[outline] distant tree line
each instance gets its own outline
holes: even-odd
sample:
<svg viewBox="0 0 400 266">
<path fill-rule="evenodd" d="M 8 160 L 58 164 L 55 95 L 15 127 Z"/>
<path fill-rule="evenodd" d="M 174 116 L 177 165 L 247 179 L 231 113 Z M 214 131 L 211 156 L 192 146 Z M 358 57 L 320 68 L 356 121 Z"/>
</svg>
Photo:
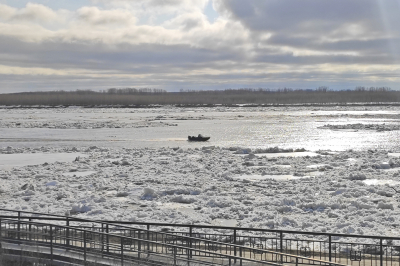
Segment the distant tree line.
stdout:
<svg viewBox="0 0 400 266">
<path fill-rule="evenodd" d="M 155 94 L 166 93 L 166 91 L 161 89 L 147 88 L 138 88 L 140 89 L 134 88 L 123 88 L 119 89 L 115 88 L 111 88 L 104 91 L 103 92 L 103 93 L 112 94 Z"/>
<path fill-rule="evenodd" d="M 340 104 L 363 103 L 400 103 L 400 91 L 394 91 L 387 87 L 357 87 L 353 90 L 344 90 L 340 91 L 330 90 L 327 86 L 322 86 L 315 89 L 300 89 L 284 88 L 273 90 L 262 88 L 250 88 L 215 90 L 182 90 L 179 92 L 169 92 L 160 89 L 140 88 L 112 88 L 99 92 L 88 90 L 65 91 L 31 92 L 0 94 L 0 105 L 7 106 L 109 106 L 139 106 L 162 105 L 192 106 L 201 105 L 231 105 L 244 104 L 267 105 L 312 104 Z"/>
</svg>

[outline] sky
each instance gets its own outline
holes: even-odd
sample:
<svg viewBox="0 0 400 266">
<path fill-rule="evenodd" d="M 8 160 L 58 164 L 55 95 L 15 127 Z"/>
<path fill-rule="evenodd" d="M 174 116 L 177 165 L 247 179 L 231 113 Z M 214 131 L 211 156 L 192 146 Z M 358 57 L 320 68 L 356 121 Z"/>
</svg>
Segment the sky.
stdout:
<svg viewBox="0 0 400 266">
<path fill-rule="evenodd" d="M 324 86 L 334 89 L 353 89 L 357 86 L 372 87 L 388 87 L 400 91 L 400 0 L 246 0 L 33 0 L 0 0 L 0 93 L 31 91 L 70 90 L 105 90 L 109 88 L 155 88 L 169 91 L 253 88 L 265 88 L 274 89 L 287 87 L 295 89 L 313 89 Z"/>
</svg>

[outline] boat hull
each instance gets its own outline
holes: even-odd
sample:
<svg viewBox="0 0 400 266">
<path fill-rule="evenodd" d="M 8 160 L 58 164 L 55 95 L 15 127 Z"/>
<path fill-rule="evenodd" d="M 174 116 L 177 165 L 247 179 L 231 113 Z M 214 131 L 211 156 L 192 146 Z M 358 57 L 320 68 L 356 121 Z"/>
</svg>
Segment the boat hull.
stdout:
<svg viewBox="0 0 400 266">
<path fill-rule="evenodd" d="M 188 141 L 207 141 L 211 138 L 209 137 L 202 137 L 188 136 Z"/>
</svg>

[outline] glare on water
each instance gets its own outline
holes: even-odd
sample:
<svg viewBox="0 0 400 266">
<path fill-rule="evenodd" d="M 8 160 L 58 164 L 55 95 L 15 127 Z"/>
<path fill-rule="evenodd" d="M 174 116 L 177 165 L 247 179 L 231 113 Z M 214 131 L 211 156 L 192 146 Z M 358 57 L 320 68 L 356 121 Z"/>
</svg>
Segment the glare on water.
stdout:
<svg viewBox="0 0 400 266">
<path fill-rule="evenodd" d="M 370 130 L 342 130 L 320 129 L 327 124 L 355 124 L 359 123 L 382 124 L 397 123 L 398 111 L 333 111 L 287 110 L 256 109 L 246 108 L 238 110 L 196 109 L 181 109 L 177 108 L 137 110 L 131 109 L 79 109 L 75 109 L 58 111 L 42 109 L 34 110 L 29 117 L 24 112 L 16 110 L 2 110 L 2 125 L 0 129 L 0 146 L 23 146 L 27 147 L 44 146 L 70 146 L 74 145 L 85 146 L 95 145 L 99 146 L 132 147 L 200 147 L 206 145 L 226 147 L 238 146 L 252 148 L 265 148 L 277 146 L 283 148 L 304 148 L 311 151 L 328 149 L 333 150 L 360 149 L 366 148 L 379 149 L 391 149 L 399 146 L 399 130 L 381 132 Z M 201 134 L 212 137 L 209 141 L 204 143 L 188 142 L 186 136 Z M 17 120 L 22 126 L 6 126 Z M 80 127 L 76 128 L 75 123 L 80 123 Z M 136 123 L 141 126 L 131 127 Z"/>
</svg>

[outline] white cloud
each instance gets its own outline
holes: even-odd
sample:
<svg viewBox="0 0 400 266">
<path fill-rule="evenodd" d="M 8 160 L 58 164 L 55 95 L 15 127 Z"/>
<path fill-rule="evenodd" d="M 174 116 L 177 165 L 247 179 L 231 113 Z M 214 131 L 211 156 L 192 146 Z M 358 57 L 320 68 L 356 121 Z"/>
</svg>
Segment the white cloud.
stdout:
<svg viewBox="0 0 400 266">
<path fill-rule="evenodd" d="M 31 3 L 20 9 L 0 4 L 0 75 L 7 78 L 20 76 L 24 81 L 29 74 L 35 74 L 39 83 L 52 78 L 61 80 L 68 85 L 68 77 L 97 79 L 102 79 L 101 84 L 140 84 L 171 88 L 175 85 L 218 84 L 218 88 L 237 87 L 264 87 L 281 82 L 282 86 L 291 86 L 297 82 L 306 83 L 312 80 L 324 85 L 324 80 L 342 80 L 353 84 L 359 81 L 380 79 L 384 82 L 399 82 L 400 62 L 396 62 L 396 47 L 400 47 L 399 28 L 393 24 L 397 19 L 395 6 L 385 7 L 381 12 L 388 14 L 385 22 L 380 22 L 377 16 L 372 16 L 377 5 L 370 0 L 338 1 L 344 8 L 334 1 L 306 0 L 302 1 L 276 0 L 261 1 L 213 0 L 214 7 L 221 15 L 211 24 L 203 12 L 209 0 L 123 0 L 105 1 L 99 6 L 84 6 L 75 11 L 53 10 L 45 6 Z"/>
<path fill-rule="evenodd" d="M 7 20 L 11 18 L 17 11 L 17 9 L 3 4 L 0 4 L 0 19 L 5 20 Z"/>
<path fill-rule="evenodd" d="M 58 13 L 49 8 L 43 5 L 31 3 L 28 3 L 25 8 L 21 9 L 14 13 L 12 17 L 8 19 L 15 21 L 34 21 L 45 22 L 54 21 L 58 19 Z"/>
<path fill-rule="evenodd" d="M 79 19 L 91 24 L 96 25 L 118 24 L 127 25 L 131 25 L 136 23 L 136 19 L 129 11 L 120 9 L 108 10 L 101 10 L 96 7 L 83 7 L 76 11 Z"/>
<path fill-rule="evenodd" d="M 97 7 L 83 7 L 74 12 L 70 12 L 64 21 L 57 28 L 38 22 L 36 18 L 38 13 L 34 16 L 25 16 L 25 19 L 14 23 L 3 22 L 0 26 L 1 31 L 0 36 L 12 36 L 24 41 L 35 42 L 44 42 L 48 41 L 64 43 L 73 42 L 89 44 L 102 43 L 116 45 L 123 43 L 134 44 L 188 45 L 199 48 L 217 50 L 222 47 L 230 49 L 243 48 L 249 35 L 248 31 L 239 22 L 229 21 L 220 18 L 211 25 L 206 17 L 200 10 L 179 14 L 160 25 L 139 25 L 136 18 L 130 10 L 118 9 L 103 10 Z M 27 14 L 26 9 L 31 10 L 31 6 L 19 10 L 4 8 L 12 17 L 16 14 Z M 48 12 L 46 7 L 45 11 L 53 16 L 48 15 L 47 19 L 59 14 L 55 11 Z M 169 2 L 170 6 L 177 2 Z"/>
<path fill-rule="evenodd" d="M 54 36 L 54 32 L 47 29 L 37 24 L 14 24 L 0 23 L 0 32 L 1 32 L 0 36 L 10 36 L 26 42 L 42 42 L 43 40 L 50 39 Z"/>
</svg>

